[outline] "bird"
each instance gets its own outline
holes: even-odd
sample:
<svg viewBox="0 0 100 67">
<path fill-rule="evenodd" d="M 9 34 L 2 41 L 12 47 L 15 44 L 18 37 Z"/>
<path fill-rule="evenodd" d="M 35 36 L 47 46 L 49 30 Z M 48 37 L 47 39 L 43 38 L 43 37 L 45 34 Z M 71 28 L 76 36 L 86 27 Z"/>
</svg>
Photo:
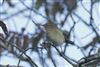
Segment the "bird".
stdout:
<svg viewBox="0 0 100 67">
<path fill-rule="evenodd" d="M 55 45 L 53 46 L 58 46 L 64 43 L 65 41 L 65 39 L 62 31 L 57 27 L 49 20 L 48 23 L 44 24 L 43 26 L 45 29 L 46 33 L 46 37 L 47 41 L 51 42 Z"/>
</svg>

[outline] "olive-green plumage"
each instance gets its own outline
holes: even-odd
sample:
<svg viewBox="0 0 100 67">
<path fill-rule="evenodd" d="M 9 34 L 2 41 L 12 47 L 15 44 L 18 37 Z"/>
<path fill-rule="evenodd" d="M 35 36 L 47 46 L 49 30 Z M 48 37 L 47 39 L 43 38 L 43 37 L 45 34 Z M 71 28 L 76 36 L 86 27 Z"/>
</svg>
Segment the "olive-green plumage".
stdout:
<svg viewBox="0 0 100 67">
<path fill-rule="evenodd" d="M 46 31 L 47 40 L 53 43 L 55 46 L 63 44 L 65 41 L 65 39 L 62 31 L 55 26 L 54 27 L 53 23 L 49 22 L 45 24 L 44 27 Z"/>
</svg>

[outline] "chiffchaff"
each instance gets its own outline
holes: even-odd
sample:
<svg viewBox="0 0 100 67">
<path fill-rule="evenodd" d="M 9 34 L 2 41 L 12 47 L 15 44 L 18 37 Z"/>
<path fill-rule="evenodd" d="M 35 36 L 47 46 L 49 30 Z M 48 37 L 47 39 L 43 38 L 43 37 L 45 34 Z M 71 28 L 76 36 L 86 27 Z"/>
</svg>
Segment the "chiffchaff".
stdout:
<svg viewBox="0 0 100 67">
<path fill-rule="evenodd" d="M 47 42 L 48 41 L 52 42 L 55 46 L 57 46 L 63 44 L 65 41 L 65 39 L 62 31 L 55 26 L 54 25 L 50 20 L 49 22 L 44 25 L 43 25 L 46 31 Z"/>
</svg>

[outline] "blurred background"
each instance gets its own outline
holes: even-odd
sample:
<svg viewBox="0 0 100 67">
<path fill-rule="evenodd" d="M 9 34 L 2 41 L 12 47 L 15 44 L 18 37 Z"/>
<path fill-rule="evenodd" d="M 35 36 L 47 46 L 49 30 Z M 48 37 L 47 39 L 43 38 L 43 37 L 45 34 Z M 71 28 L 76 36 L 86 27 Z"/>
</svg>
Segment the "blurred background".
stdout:
<svg viewBox="0 0 100 67">
<path fill-rule="evenodd" d="M 4 22 L 6 24 L 9 34 L 10 35 L 5 35 L 1 27 L 0 30 L 0 38 L 3 37 L 4 41 L 8 43 L 9 43 L 8 48 L 6 48 L 6 49 L 1 46 L 0 47 L 0 65 L 5 66 L 11 66 L 34 67 L 79 67 L 83 66 L 82 67 L 88 66 L 86 67 L 99 67 L 100 65 L 100 0 L 0 0 L 0 21 Z M 56 27 L 63 32 L 64 36 L 67 41 L 63 44 L 59 46 L 53 46 L 48 43 L 45 44 L 45 32 L 42 32 L 46 29 L 42 26 L 45 24 L 49 22 L 50 21 Z M 53 37 L 58 33 L 56 31 Z M 68 42 L 71 41 L 72 43 Z M 89 62 L 92 61 L 94 62 Z M 96 54 L 96 58 L 95 56 Z"/>
</svg>

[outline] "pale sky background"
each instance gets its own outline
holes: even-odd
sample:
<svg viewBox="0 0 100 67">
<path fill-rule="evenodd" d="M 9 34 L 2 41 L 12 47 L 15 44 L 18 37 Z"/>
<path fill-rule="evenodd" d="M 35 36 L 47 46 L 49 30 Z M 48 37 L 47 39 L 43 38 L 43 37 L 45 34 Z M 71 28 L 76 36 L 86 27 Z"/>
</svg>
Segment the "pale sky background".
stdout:
<svg viewBox="0 0 100 67">
<path fill-rule="evenodd" d="M 5 24 L 6 23 L 9 30 L 14 30 L 20 32 L 22 27 L 26 27 L 27 26 L 26 34 L 27 32 L 34 33 L 36 28 L 36 27 L 32 22 L 28 22 L 30 24 L 26 25 L 27 24 L 27 19 L 24 18 L 22 14 L 20 16 L 20 14 L 17 16 L 12 18 L 15 20 L 9 19 L 10 20 L 5 20 Z M 88 28 L 83 24 L 79 21 L 75 27 L 75 34 L 78 35 L 77 39 L 78 39 L 82 42 L 82 46 L 85 44 L 89 43 L 91 41 L 94 36 L 94 34 L 92 34 L 88 37 L 84 38 L 82 38 L 93 31 Z M 67 55 L 71 58 L 76 59 L 74 60 L 78 60 L 83 57 L 83 56 L 80 51 L 80 50 L 73 46 L 72 47 L 68 47 L 67 50 L 68 55 L 67 53 Z M 8 54 L 6 55 L 8 56 L 2 56 L 0 59 L 0 64 L 8 65 L 7 64 L 13 65 L 17 65 L 18 61 L 18 59 L 14 57 L 11 57 L 14 55 Z M 94 15 L 93 13 L 95 20 L 94 20 L 96 24 L 96 27 L 97 25 L 99 28 L 98 27 L 99 31 L 100 34 L 100 26 L 98 26 L 98 24 L 100 24 L 100 2 L 94 5 Z M 76 11 L 76 14 L 77 12 L 79 16 L 80 15 L 85 21 L 89 21 L 89 14 L 84 10 L 80 4 L 80 3 L 77 4 L 81 6 L 78 6 L 78 7 Z M 2 9 L 6 10 L 8 9 L 6 8 L 10 8 L 9 9 L 8 12 L 12 14 L 16 12 L 16 10 L 19 10 L 24 8 L 20 6 L 22 5 L 21 4 L 19 5 L 18 5 L 15 7 L 19 9 L 17 9 L 9 10 L 12 8 L 7 7 L 8 6 L 4 6 L 3 8 L 0 7 L 1 11 Z M 61 61 L 59 57 L 57 57 L 55 58 L 59 60 L 57 61 L 59 65 L 58 67 L 64 67 L 60 65 L 64 64 L 63 65 L 65 66 L 66 65 L 66 67 L 73 67 L 69 64 L 66 64 L 66 61 L 64 59 L 63 62 Z M 40 23 L 45 20 L 43 18 L 39 16 L 34 14 L 34 15 L 33 17 L 36 22 L 40 22 Z M 37 58 L 37 54 L 35 52 L 32 54 L 31 54 L 28 52 L 27 52 L 32 58 L 33 59 L 37 62 L 38 62 L 36 58 Z M 66 26 L 63 28 L 68 30 L 69 26 L 71 26 L 71 20 L 69 17 L 67 21 L 69 23 L 65 25 Z M 84 0 L 85 7 L 88 9 L 90 4 L 89 5 L 89 0 Z M 30 66 L 26 63 L 25 62 L 21 62 L 20 65 L 23 65 L 21 66 L 25 65 L 25 67 L 29 67 Z M 3 33 L 2 29 L 0 27 L 0 32 Z M 44 10 L 42 9 L 41 8 L 39 12 L 41 12 Z M 27 2 L 28 5 L 30 3 L 29 0 Z M 14 21 L 16 25 L 15 27 L 13 23 L 14 23 Z M 19 3 L 15 1 L 17 0 L 14 0 L 15 3 Z M 27 14 L 26 12 L 28 11 L 26 11 L 25 14 Z M 64 16 L 63 14 L 62 18 Z M 3 53 L 6 54 L 6 52 Z M 51 67 L 53 67 L 52 64 Z M 47 62 L 50 63 L 52 62 Z M 0 20 L 2 17 L 0 16 L 1 17 Z M 76 17 L 75 19 L 77 19 Z M 1 1 L 3 0 L 0 0 Z"/>
</svg>

